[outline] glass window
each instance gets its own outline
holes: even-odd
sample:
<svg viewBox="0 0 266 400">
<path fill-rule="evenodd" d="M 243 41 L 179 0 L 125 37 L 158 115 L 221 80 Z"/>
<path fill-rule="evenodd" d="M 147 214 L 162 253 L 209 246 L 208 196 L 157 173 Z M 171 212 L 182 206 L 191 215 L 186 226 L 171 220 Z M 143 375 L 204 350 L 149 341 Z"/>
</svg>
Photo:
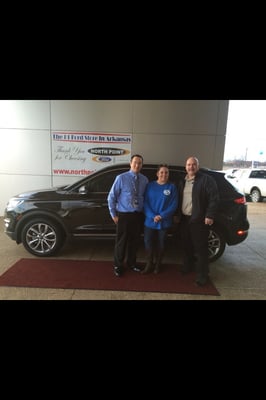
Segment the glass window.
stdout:
<svg viewBox="0 0 266 400">
<path fill-rule="evenodd" d="M 266 177 L 266 171 L 264 170 L 255 170 L 251 172 L 250 177 L 250 178 L 265 179 Z"/>
</svg>

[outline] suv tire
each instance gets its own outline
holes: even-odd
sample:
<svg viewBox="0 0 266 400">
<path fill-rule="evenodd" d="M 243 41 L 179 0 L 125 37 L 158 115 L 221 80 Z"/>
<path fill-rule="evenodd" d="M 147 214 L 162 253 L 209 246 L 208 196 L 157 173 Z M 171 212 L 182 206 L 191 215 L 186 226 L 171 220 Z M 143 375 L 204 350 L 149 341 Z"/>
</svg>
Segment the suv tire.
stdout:
<svg viewBox="0 0 266 400">
<path fill-rule="evenodd" d="M 251 192 L 250 197 L 252 202 L 261 202 L 262 200 L 261 194 L 259 189 L 253 189 Z"/>
<path fill-rule="evenodd" d="M 26 250 L 32 254 L 39 257 L 48 257 L 53 255 L 57 253 L 62 246 L 63 242 L 63 235 L 59 225 L 55 222 L 42 218 L 36 218 L 26 223 L 23 229 L 21 234 L 22 242 Z"/>
<path fill-rule="evenodd" d="M 226 245 L 224 236 L 220 230 L 216 227 L 215 226 L 210 229 L 209 234 L 208 242 L 209 258 L 209 262 L 213 262 L 220 258 L 222 254 L 223 254 L 225 249 L 225 245 Z"/>
</svg>

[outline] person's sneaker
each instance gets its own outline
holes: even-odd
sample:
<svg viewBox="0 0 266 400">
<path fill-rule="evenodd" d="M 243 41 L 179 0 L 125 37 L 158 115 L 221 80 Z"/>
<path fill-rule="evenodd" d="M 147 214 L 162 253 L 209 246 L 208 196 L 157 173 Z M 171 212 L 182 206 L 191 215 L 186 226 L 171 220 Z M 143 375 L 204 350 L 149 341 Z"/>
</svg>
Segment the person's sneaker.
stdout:
<svg viewBox="0 0 266 400">
<path fill-rule="evenodd" d="M 120 267 L 114 266 L 114 274 L 118 277 L 120 277 L 123 273 L 123 269 Z"/>
<path fill-rule="evenodd" d="M 130 269 L 135 272 L 141 272 L 142 270 L 143 269 L 139 266 L 135 265 L 136 266 L 131 266 Z"/>
</svg>

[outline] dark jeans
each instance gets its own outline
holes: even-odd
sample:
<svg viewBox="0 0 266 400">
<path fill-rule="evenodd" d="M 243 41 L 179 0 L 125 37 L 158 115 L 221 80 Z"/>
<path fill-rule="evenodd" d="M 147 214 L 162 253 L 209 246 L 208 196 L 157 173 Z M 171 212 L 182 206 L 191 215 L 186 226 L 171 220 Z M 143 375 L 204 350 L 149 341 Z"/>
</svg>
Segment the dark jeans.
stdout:
<svg viewBox="0 0 266 400">
<path fill-rule="evenodd" d="M 202 277 L 207 277 L 209 272 L 208 244 L 209 226 L 204 224 L 203 222 L 190 223 L 190 218 L 183 216 L 181 220 L 181 225 L 180 225 L 182 245 L 183 257 L 184 269 L 189 271 L 195 268 L 198 275 Z"/>
<path fill-rule="evenodd" d="M 167 233 L 167 229 L 162 229 L 158 230 L 154 229 L 144 226 L 144 242 L 146 251 L 149 252 L 156 249 L 160 253 L 164 251 L 166 237 Z"/>
<path fill-rule="evenodd" d="M 135 212 L 130 213 L 118 213 L 119 219 L 116 228 L 116 238 L 114 254 L 114 265 L 121 268 L 123 267 L 123 263 L 126 257 L 126 262 L 129 267 L 136 266 L 136 256 L 137 252 L 140 242 L 141 233 L 143 226 L 144 221 L 144 217 L 143 213 Z"/>
</svg>

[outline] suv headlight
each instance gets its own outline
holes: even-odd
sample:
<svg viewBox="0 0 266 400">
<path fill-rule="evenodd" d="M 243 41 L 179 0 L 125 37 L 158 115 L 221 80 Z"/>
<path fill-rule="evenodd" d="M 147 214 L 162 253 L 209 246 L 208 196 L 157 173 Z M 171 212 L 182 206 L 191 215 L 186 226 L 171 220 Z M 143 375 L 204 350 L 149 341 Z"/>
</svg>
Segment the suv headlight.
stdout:
<svg viewBox="0 0 266 400">
<path fill-rule="evenodd" d="M 10 199 L 9 202 L 8 202 L 6 207 L 7 211 L 10 211 L 17 207 L 22 203 L 23 203 L 23 200 L 19 199 Z"/>
</svg>

